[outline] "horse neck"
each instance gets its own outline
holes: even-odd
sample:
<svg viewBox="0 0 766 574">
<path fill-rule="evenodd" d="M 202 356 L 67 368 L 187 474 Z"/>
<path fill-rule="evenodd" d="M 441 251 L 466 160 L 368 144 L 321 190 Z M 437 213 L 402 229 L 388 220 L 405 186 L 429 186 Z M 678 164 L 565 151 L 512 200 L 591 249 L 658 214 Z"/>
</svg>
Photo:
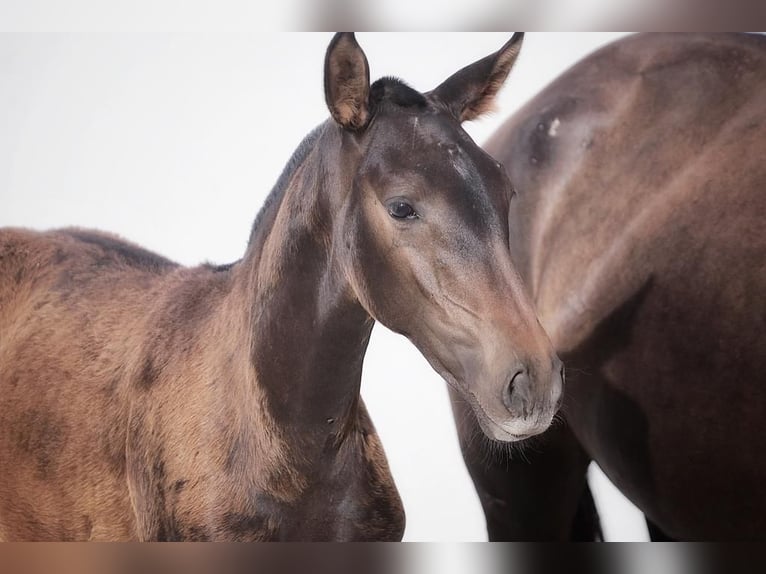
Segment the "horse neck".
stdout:
<svg viewBox="0 0 766 574">
<path fill-rule="evenodd" d="M 369 339 L 373 321 L 356 299 L 332 248 L 332 198 L 338 196 L 339 187 L 351 184 L 343 179 L 341 159 L 341 137 L 331 124 L 324 128 L 305 157 L 289 175 L 283 195 L 271 203 L 254 233 L 242 264 L 241 274 L 249 311 L 250 357 L 256 383 L 265 394 L 270 414 L 281 427 L 297 429 L 304 438 L 311 429 L 331 434 L 343 433 L 357 416 L 363 359 Z"/>
</svg>

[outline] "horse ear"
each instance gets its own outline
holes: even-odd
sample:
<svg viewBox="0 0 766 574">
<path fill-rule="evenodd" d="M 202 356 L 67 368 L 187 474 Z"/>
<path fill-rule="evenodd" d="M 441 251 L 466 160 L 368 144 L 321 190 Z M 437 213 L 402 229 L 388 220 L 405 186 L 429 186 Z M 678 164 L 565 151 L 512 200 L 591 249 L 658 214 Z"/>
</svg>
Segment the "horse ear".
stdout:
<svg viewBox="0 0 766 574">
<path fill-rule="evenodd" d="M 460 70 L 451 76 L 430 93 L 440 100 L 460 122 L 472 120 L 492 109 L 496 93 L 500 90 L 515 62 L 520 51 L 524 34 L 518 31 L 511 38 L 500 50 Z"/>
<path fill-rule="evenodd" d="M 370 82 L 368 62 L 364 53 L 358 44 L 353 33 L 337 33 L 328 47 L 325 59 L 324 81 L 326 102 L 334 120 L 344 128 L 351 130 L 359 130 L 365 127 L 370 117 L 369 104 Z"/>
</svg>

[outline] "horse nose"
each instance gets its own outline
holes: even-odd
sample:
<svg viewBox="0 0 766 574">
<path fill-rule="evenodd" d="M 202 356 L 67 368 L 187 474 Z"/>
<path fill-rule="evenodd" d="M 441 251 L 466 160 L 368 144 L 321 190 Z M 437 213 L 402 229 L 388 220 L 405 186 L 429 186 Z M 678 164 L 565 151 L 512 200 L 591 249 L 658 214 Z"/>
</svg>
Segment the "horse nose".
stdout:
<svg viewBox="0 0 766 574">
<path fill-rule="evenodd" d="M 529 396 L 531 385 L 527 367 L 517 368 L 517 370 L 510 378 L 503 391 L 503 403 L 512 414 L 526 418 L 528 414 Z"/>
<path fill-rule="evenodd" d="M 548 401 L 535 401 L 533 397 L 534 391 L 529 369 L 525 364 L 516 368 L 503 390 L 502 399 L 505 406 L 514 416 L 527 418 L 531 413 L 534 404 Z M 541 391 L 549 397 L 548 405 L 552 405 L 554 413 L 560 408 L 563 400 L 564 367 L 562 362 L 557 357 L 553 359 L 549 382 Z"/>
<path fill-rule="evenodd" d="M 554 409 L 557 412 L 561 407 L 563 403 L 565 379 L 565 368 L 563 362 L 559 359 L 555 357 L 553 364 L 553 372 L 552 391 L 556 397 Z"/>
</svg>

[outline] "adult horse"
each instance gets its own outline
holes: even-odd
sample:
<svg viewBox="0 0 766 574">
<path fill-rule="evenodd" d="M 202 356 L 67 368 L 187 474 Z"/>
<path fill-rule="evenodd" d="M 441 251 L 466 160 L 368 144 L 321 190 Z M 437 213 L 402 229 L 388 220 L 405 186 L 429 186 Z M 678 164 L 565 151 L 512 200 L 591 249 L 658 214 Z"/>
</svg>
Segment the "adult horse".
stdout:
<svg viewBox="0 0 766 574">
<path fill-rule="evenodd" d="M 592 539 L 598 536 L 598 521 L 586 484 L 586 468 L 592 459 L 647 516 L 653 538 L 708 539 L 746 539 L 766 536 L 766 443 L 761 437 L 766 427 L 766 38 L 746 35 L 648 35 L 620 40 L 580 62 L 530 101 L 491 138 L 485 148 L 504 163 L 516 191 L 510 207 L 511 253 L 556 349 L 567 365 L 569 375 L 563 412 L 565 423 L 532 440 L 524 458 L 496 452 L 488 456 L 470 438 L 477 431 L 463 404 L 455 405 L 464 455 L 482 501 L 491 539 Z"/>
<path fill-rule="evenodd" d="M 507 252 L 509 182 L 501 167 L 469 138 L 459 125 L 488 108 L 520 51 L 521 35 L 516 35 L 499 51 L 459 71 L 427 95 L 389 77 L 370 85 L 367 60 L 352 34 L 339 34 L 330 42 L 325 61 L 325 96 L 332 118 L 313 131 L 298 148 L 256 220 L 245 256 L 231 266 L 184 268 L 111 235 L 74 229 L 42 233 L 10 228 L 0 236 L 0 539 L 283 540 L 396 540 L 402 537 L 404 514 L 379 441 L 359 396 L 362 363 L 374 319 L 409 337 L 433 366 L 470 401 L 486 430 L 500 439 L 522 438 L 546 429 L 561 397 L 561 365 L 537 319 Z"/>
</svg>

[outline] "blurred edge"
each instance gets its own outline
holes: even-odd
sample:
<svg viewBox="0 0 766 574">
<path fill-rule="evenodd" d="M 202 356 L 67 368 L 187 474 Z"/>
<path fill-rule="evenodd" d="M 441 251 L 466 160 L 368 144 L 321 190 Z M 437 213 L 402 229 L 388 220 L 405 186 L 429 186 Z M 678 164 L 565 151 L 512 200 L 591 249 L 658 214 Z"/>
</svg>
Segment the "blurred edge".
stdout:
<svg viewBox="0 0 766 574">
<path fill-rule="evenodd" d="M 722 2 L 715 0 L 590 0 L 578 2 L 569 0 L 475 0 L 471 2 L 443 3 L 430 0 L 422 0 L 415 9 L 411 3 L 399 1 L 376 3 L 366 0 L 325 0 L 315 3 L 301 4 L 308 8 L 293 24 L 299 30 L 320 30 L 327 31 L 341 29 L 419 31 L 500 31 L 509 30 L 548 31 L 677 31 L 726 31 L 762 28 L 766 22 L 766 3 L 753 0 L 729 0 Z"/>
<path fill-rule="evenodd" d="M 338 574 L 484 574 L 506 573 L 537 574 L 559 573 L 618 574 L 698 574 L 763 572 L 765 564 L 758 545 L 678 544 L 614 544 L 606 545 L 500 544 L 270 544 L 243 545 L 233 544 L 118 544 L 0 543 L 0 571 L 13 573 L 108 574 L 148 573 L 152 572 L 198 574 L 232 572 Z"/>
<path fill-rule="evenodd" d="M 179 32 L 184 31 L 337 30 L 500 31 L 509 29 L 562 31 L 566 30 L 703 31 L 763 28 L 766 18 L 766 3 L 759 0 L 588 0 L 578 2 L 570 0 L 466 0 L 456 2 L 391 0 L 376 3 L 369 0 L 284 0 L 279 3 L 249 3 L 242 0 L 189 0 L 182 3 L 175 0 L 116 0 L 102 3 L 89 0 L 3 0 L 0 4 L 0 31 L 80 31 L 97 32 L 112 31 Z"/>
</svg>

